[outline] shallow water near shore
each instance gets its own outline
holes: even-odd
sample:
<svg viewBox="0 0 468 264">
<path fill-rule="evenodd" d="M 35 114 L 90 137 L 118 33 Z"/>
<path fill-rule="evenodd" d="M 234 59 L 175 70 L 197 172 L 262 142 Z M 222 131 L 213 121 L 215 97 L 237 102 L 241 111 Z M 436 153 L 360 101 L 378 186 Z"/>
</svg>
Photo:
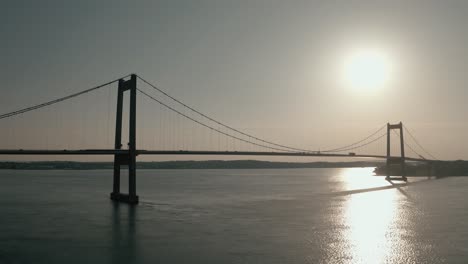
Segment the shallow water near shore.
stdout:
<svg viewBox="0 0 468 264">
<path fill-rule="evenodd" d="M 137 183 L 141 203 L 135 207 L 111 202 L 108 197 L 112 187 L 112 172 L 103 170 L 83 171 L 0 171 L 0 263 L 465 263 L 468 258 L 468 203 L 466 199 L 468 177 L 457 177 L 440 179 L 410 178 L 409 183 L 384 181 L 384 177 L 372 176 L 373 168 L 347 168 L 343 169 L 268 169 L 246 170 L 138 170 Z"/>
</svg>

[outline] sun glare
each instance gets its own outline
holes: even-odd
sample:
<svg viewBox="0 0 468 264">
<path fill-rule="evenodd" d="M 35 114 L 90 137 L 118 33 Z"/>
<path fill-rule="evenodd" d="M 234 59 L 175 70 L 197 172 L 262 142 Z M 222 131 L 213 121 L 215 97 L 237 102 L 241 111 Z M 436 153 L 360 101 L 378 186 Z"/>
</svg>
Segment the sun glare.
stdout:
<svg viewBox="0 0 468 264">
<path fill-rule="evenodd" d="M 349 246 L 347 252 L 349 259 L 348 263 L 399 263 L 399 260 L 407 258 L 410 253 L 406 252 L 398 252 L 398 254 L 394 254 L 395 250 L 404 246 L 408 247 L 398 231 L 397 225 L 398 219 L 402 217 L 398 203 L 400 202 L 398 193 L 396 188 L 385 190 L 378 190 L 373 188 L 387 187 L 392 185 L 384 181 L 382 177 L 373 176 L 373 168 L 350 168 L 348 169 L 343 169 L 341 176 L 343 178 L 346 190 L 361 190 L 362 192 L 354 194 L 348 197 L 343 215 L 343 224 L 346 228 L 343 235 L 346 239 Z"/>
<path fill-rule="evenodd" d="M 369 49 L 367 50 L 361 50 L 354 53 L 345 60 L 344 67 L 344 76 L 346 81 L 346 85 L 349 86 L 355 90 L 366 93 L 382 87 L 387 83 L 390 78 L 391 72 L 391 65 L 388 57 L 383 51 Z"/>
</svg>

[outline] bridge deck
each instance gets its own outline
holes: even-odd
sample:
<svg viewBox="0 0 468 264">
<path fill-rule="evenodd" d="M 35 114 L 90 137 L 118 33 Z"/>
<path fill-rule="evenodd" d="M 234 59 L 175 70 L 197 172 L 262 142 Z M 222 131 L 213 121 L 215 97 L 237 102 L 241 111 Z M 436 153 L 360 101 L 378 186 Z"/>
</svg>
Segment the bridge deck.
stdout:
<svg viewBox="0 0 468 264">
<path fill-rule="evenodd" d="M 388 156 L 378 155 L 354 154 L 356 155 L 331 153 L 305 152 L 271 152 L 249 151 L 187 151 L 181 150 L 177 151 L 159 150 L 136 150 L 137 155 L 197 155 L 240 156 L 284 156 L 307 157 L 314 157 L 359 158 L 365 158 L 386 159 Z M 128 154 L 128 150 L 110 149 L 95 149 L 73 150 L 29 150 L 22 149 L 18 150 L 0 150 L 0 155 L 105 155 Z M 406 157 L 405 160 L 410 161 L 419 161 L 430 162 L 431 160 L 416 158 Z M 389 157 L 392 158 L 399 158 L 397 157 Z"/>
</svg>

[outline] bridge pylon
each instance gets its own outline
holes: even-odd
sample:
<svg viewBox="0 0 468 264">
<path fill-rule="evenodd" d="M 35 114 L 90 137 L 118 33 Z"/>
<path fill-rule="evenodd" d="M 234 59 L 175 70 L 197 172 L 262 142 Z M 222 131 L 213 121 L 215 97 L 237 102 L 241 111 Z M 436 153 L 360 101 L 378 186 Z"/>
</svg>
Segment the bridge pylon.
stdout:
<svg viewBox="0 0 468 264">
<path fill-rule="evenodd" d="M 129 91 L 130 95 L 129 112 L 129 134 L 128 151 L 124 154 L 114 154 L 113 191 L 110 195 L 111 199 L 115 201 L 128 203 L 131 204 L 137 204 L 139 200 L 138 196 L 136 194 L 136 108 L 137 76 L 133 73 L 129 80 L 120 79 L 118 83 L 117 109 L 116 114 L 115 146 L 115 149 L 122 149 L 122 124 L 123 106 L 124 92 Z M 122 165 L 128 165 L 128 194 L 122 193 L 120 191 L 120 170 Z"/>
<path fill-rule="evenodd" d="M 406 173 L 405 154 L 404 146 L 403 125 L 401 121 L 397 124 L 393 124 L 387 123 L 387 147 L 386 170 L 386 180 L 392 179 L 390 175 L 392 170 L 392 166 L 395 167 L 394 165 L 399 165 L 401 174 L 401 180 L 407 181 Z M 400 157 L 391 157 L 391 133 L 393 129 L 399 130 L 400 142 Z"/>
</svg>

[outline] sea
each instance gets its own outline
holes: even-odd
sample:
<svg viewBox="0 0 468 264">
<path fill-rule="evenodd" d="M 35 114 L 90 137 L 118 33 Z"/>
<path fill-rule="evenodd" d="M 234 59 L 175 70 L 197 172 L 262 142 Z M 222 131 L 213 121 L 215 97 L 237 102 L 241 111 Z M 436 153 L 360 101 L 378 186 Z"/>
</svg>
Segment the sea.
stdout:
<svg viewBox="0 0 468 264">
<path fill-rule="evenodd" d="M 433 178 L 429 177 L 410 177 L 407 183 L 373 175 L 373 168 L 309 168 L 303 169 L 149 170 L 137 170 L 137 192 L 141 202 L 136 206 L 112 202 L 109 198 L 112 187 L 112 172 L 107 170 L 45 171 L 0 170 L 0 263 L 259 263 L 277 264 L 290 263 L 468 263 L 468 177 Z M 123 193 L 126 187 L 126 172 L 122 171 Z"/>
</svg>

